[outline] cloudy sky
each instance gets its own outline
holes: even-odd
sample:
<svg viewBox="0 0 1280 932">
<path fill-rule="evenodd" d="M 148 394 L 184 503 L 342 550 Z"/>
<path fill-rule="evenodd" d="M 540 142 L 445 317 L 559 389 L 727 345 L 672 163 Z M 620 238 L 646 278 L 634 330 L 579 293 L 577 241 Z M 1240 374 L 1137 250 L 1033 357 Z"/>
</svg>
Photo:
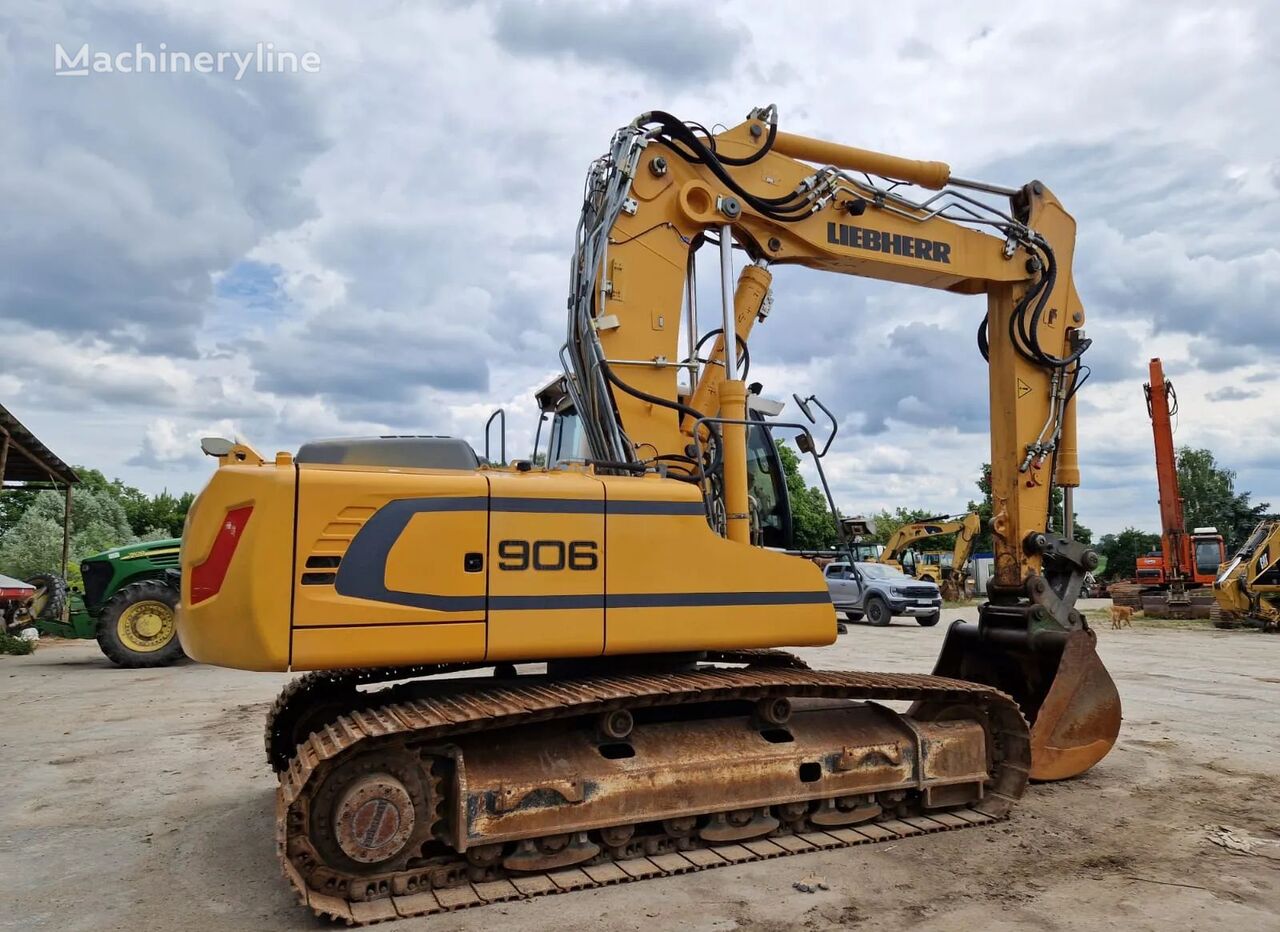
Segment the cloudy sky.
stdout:
<svg viewBox="0 0 1280 932">
<path fill-rule="evenodd" d="M 1176 441 L 1211 448 L 1259 498 L 1280 505 L 1280 436 L 1273 428 L 1280 287 L 1280 130 L 1273 93 L 1280 84 L 1280 29 L 1267 4 L 1172 2 L 1141 12 L 1126 4 L 895 3 L 893 10 L 830 3 L 780 18 L 778 4 L 596 3 L 438 0 L 419 3 L 51 2 L 17 1 L 0 12 L 0 400 L 62 456 L 150 490 L 198 490 L 210 468 L 196 446 L 200 435 L 238 433 L 267 453 L 319 436 L 385 432 L 453 433 L 480 443 L 483 420 L 496 404 L 508 408 L 513 447 L 527 449 L 535 422 L 530 392 L 553 374 L 563 332 L 568 263 L 584 171 L 615 129 L 650 108 L 709 124 L 739 122 L 752 106 L 776 102 L 784 129 L 949 164 L 957 174 L 1012 185 L 1042 178 L 1080 221 L 1075 278 L 1089 313 L 1093 378 L 1081 396 L 1082 521 L 1099 531 L 1157 525 L 1151 441 L 1141 390 L 1148 356 L 1161 355 L 1183 401 Z M 986 374 L 972 339 L 984 302 L 790 269 L 777 274 L 774 313 L 753 339 L 754 374 L 776 398 L 816 390 L 843 419 L 830 466 L 839 504 L 852 513 L 905 504 L 946 513 L 963 507 L 986 451 Z M 320 59 L 317 74 L 96 74 L 55 77 L 55 46 L 96 51 L 252 51 L 258 42 Z"/>
</svg>

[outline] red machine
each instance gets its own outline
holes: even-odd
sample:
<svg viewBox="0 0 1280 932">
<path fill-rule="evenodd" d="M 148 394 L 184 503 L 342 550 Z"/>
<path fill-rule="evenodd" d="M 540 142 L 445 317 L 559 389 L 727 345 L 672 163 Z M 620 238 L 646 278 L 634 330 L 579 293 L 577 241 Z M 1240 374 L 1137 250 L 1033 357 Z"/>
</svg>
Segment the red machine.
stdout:
<svg viewBox="0 0 1280 932">
<path fill-rule="evenodd" d="M 1151 358 L 1150 363 L 1150 381 L 1144 387 L 1148 411 L 1153 429 L 1162 531 L 1162 552 L 1137 558 L 1137 581 L 1144 585 L 1167 589 L 1169 606 L 1188 604 L 1187 588 L 1212 585 L 1220 564 L 1226 560 L 1223 537 L 1213 527 L 1197 528 L 1189 535 L 1185 526 L 1183 502 L 1180 492 L 1173 441 L 1172 420 L 1178 409 L 1177 396 L 1172 384 L 1165 379 L 1160 358 Z"/>
</svg>

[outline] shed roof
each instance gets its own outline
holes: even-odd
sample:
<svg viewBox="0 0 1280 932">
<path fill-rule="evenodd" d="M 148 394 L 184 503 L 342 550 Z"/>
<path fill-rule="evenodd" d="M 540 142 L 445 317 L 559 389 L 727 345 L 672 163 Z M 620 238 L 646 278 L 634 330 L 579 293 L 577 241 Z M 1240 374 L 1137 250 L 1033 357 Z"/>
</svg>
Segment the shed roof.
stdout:
<svg viewBox="0 0 1280 932">
<path fill-rule="evenodd" d="M 0 446 L 6 436 L 10 441 L 1 479 L 5 482 L 56 482 L 65 485 L 79 483 L 79 477 L 68 465 L 51 451 L 2 405 L 0 405 Z"/>
</svg>

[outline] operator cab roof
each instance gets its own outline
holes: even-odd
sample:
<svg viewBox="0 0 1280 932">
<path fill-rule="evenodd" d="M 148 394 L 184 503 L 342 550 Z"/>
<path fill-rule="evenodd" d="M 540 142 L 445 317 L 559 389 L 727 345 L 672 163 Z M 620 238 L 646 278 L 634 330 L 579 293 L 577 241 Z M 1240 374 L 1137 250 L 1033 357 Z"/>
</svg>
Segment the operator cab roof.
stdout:
<svg viewBox="0 0 1280 932">
<path fill-rule="evenodd" d="M 443 469 L 472 470 L 479 468 L 479 459 L 470 444 L 465 440 L 441 436 L 396 436 L 325 439 L 304 443 L 294 459 L 298 464 L 314 464 Z"/>
</svg>

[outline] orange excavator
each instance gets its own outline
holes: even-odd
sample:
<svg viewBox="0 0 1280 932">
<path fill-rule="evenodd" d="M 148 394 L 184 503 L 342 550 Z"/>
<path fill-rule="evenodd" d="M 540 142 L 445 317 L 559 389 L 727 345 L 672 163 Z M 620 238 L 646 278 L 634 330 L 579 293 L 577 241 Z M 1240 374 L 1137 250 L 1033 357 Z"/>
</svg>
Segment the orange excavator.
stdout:
<svg viewBox="0 0 1280 932">
<path fill-rule="evenodd" d="M 1180 491 L 1173 437 L 1173 420 L 1178 414 L 1178 399 L 1172 383 L 1165 378 L 1161 358 L 1151 358 L 1149 365 L 1149 381 L 1144 386 L 1147 409 L 1152 424 L 1161 522 L 1161 552 L 1139 556 L 1135 575 L 1146 596 L 1154 594 L 1161 597 L 1162 613 L 1176 618 L 1189 614 L 1191 600 L 1187 590 L 1212 586 L 1225 557 L 1224 538 L 1212 527 L 1196 528 L 1189 534 L 1185 522 L 1183 498 Z"/>
<path fill-rule="evenodd" d="M 942 162 L 905 159 L 783 132 L 771 105 L 719 134 L 655 110 L 622 127 L 589 172 L 572 261 L 562 376 L 538 397 L 553 420 L 546 463 L 484 464 L 463 441 L 399 437 L 320 441 L 267 458 L 245 443 L 211 440 L 203 446 L 220 464 L 191 510 L 183 540 L 180 638 L 193 659 L 242 669 L 308 671 L 282 691 L 267 721 L 267 756 L 279 775 L 276 836 L 285 877 L 314 912 L 357 924 L 984 824 L 1009 814 L 1029 780 L 1081 774 L 1108 754 L 1120 727 L 1120 700 L 1075 602 L 1096 554 L 1050 526 L 1051 488 L 1079 486 L 1074 403 L 1089 342 L 1071 268 L 1076 223 L 1041 181 L 1011 188 L 959 178 Z M 838 623 L 822 572 L 812 561 L 786 553 L 789 512 L 771 431 L 792 431 L 821 474 L 821 451 L 803 422 L 762 421 L 746 381 L 749 341 L 772 307 L 770 266 L 788 264 L 986 298 L 976 341 L 989 370 L 995 573 L 977 623 L 953 623 L 933 675 L 814 670 L 784 647 L 832 644 Z M 709 246 L 719 261 L 719 326 L 697 319 L 694 253 Z"/>
</svg>

